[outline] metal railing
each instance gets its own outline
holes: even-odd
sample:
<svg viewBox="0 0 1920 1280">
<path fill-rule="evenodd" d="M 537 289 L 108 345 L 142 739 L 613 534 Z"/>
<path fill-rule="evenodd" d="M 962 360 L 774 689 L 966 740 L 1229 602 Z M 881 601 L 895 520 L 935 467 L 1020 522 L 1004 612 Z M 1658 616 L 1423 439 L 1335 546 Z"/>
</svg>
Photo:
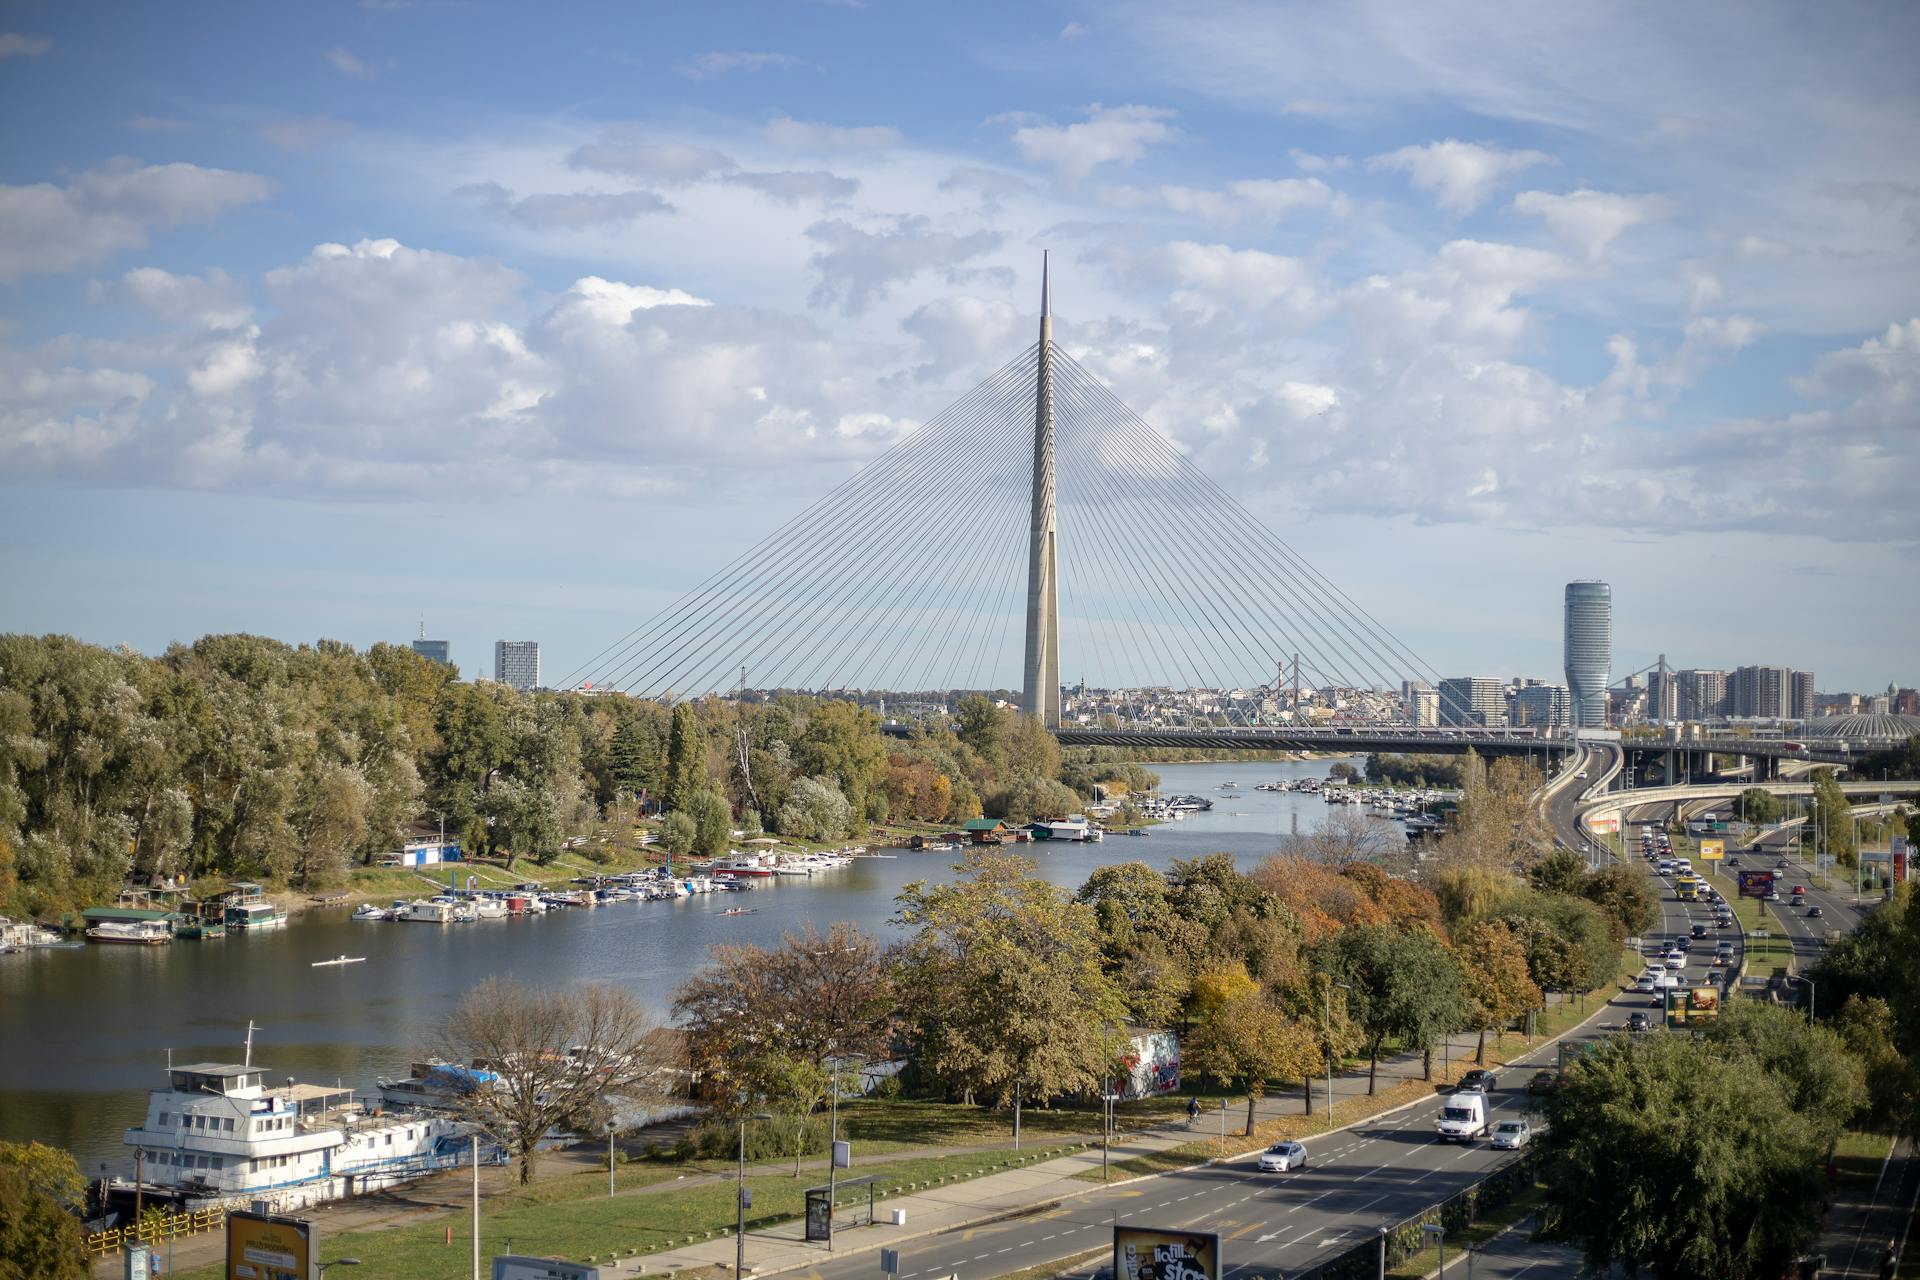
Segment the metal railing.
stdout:
<svg viewBox="0 0 1920 1280">
<path fill-rule="evenodd" d="M 112 1254 L 135 1244 L 149 1245 L 180 1236 L 189 1236 L 223 1228 L 227 1211 L 220 1205 L 203 1209 L 177 1213 L 148 1213 L 141 1222 L 86 1234 L 85 1246 L 88 1256 Z"/>
</svg>

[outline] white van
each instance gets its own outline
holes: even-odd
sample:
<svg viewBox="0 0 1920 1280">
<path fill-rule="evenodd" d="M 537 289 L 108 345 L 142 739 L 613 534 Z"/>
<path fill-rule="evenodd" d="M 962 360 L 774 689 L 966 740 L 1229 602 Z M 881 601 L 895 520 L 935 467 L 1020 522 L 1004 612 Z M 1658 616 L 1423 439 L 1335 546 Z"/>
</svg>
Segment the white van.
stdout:
<svg viewBox="0 0 1920 1280">
<path fill-rule="evenodd" d="M 1676 874 L 1684 875 L 1692 873 L 1692 865 L 1689 859 L 1683 858 L 1678 858 L 1673 861 L 1673 869 Z"/>
<path fill-rule="evenodd" d="M 1485 1096 L 1478 1094 L 1454 1094 L 1447 1097 L 1436 1122 L 1436 1132 L 1440 1140 L 1468 1142 L 1485 1135 L 1487 1128 L 1487 1110 Z"/>
</svg>

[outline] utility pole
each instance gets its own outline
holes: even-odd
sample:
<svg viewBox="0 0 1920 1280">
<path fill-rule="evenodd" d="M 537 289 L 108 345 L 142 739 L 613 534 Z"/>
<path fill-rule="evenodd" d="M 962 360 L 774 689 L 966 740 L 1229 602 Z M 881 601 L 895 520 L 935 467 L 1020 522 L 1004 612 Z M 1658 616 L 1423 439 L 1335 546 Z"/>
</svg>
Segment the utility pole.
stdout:
<svg viewBox="0 0 1920 1280">
<path fill-rule="evenodd" d="M 1049 259 L 1044 250 L 1033 457 L 1023 703 L 1023 710 L 1049 727 L 1058 727 L 1060 716 L 1057 529 Z"/>
<path fill-rule="evenodd" d="M 478 1156 L 478 1135 L 476 1131 L 471 1137 L 472 1171 L 472 1280 L 481 1280 L 480 1259 L 480 1200 L 479 1177 L 480 1164 Z"/>
</svg>

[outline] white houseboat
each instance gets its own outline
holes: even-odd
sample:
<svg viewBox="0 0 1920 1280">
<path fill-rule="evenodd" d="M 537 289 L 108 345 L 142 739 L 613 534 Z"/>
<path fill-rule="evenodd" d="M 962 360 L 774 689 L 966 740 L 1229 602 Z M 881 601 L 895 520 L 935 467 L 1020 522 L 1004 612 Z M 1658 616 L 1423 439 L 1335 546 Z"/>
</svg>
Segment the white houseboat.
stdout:
<svg viewBox="0 0 1920 1280">
<path fill-rule="evenodd" d="M 168 1088 L 152 1090 L 144 1122 L 125 1131 L 124 1142 L 139 1153 L 141 1175 L 148 1195 L 172 1193 L 189 1209 L 221 1204 L 238 1208 L 263 1199 L 276 1211 L 289 1211 L 379 1188 L 469 1161 L 469 1128 L 443 1115 L 372 1110 L 355 1100 L 351 1090 L 304 1083 L 264 1084 L 268 1072 L 247 1065 L 199 1064 L 171 1068 Z M 497 1158 L 494 1149 L 482 1141 L 481 1158 Z"/>
</svg>

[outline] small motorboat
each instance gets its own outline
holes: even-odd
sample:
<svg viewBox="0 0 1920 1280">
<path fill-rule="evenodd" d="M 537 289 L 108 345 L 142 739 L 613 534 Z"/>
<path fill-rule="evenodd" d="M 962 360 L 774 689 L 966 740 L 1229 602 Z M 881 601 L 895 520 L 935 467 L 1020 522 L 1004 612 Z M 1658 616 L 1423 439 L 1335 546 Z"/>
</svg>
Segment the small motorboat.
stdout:
<svg viewBox="0 0 1920 1280">
<path fill-rule="evenodd" d="M 729 908 L 716 914 L 724 916 L 740 916 L 753 913 L 758 909 L 754 908 Z"/>
<path fill-rule="evenodd" d="M 362 903 L 352 914 L 351 919 L 355 921 L 369 922 L 376 921 L 385 921 L 391 919 L 391 912 L 387 909 L 379 907 L 371 903 Z"/>
<path fill-rule="evenodd" d="M 312 962 L 310 967 L 320 967 L 341 966 L 364 962 L 366 957 L 350 957 L 343 954 L 334 958 L 320 961 Z"/>
</svg>

